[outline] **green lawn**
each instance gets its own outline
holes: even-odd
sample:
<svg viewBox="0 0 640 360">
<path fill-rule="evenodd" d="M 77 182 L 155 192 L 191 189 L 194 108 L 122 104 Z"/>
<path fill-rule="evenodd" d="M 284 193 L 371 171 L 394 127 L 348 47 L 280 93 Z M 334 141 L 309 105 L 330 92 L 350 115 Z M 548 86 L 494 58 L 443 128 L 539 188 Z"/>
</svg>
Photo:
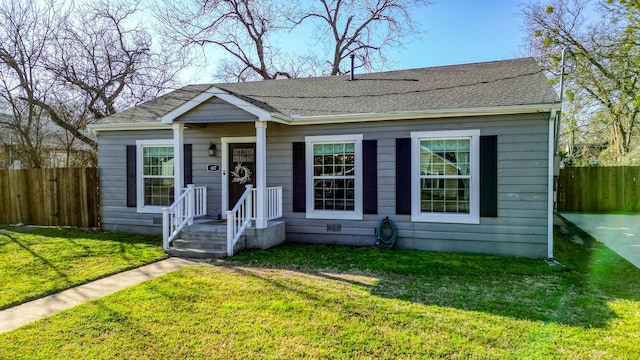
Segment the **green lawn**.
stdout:
<svg viewBox="0 0 640 360">
<path fill-rule="evenodd" d="M 228 261 L 188 267 L 98 300 L 77 307 L 0 336 L 0 358 L 49 359 L 63 358 L 192 359 L 225 358 L 231 359 L 272 358 L 406 358 L 637 359 L 640 349 L 640 271 L 601 244 L 582 246 L 567 242 L 568 236 L 558 235 L 556 254 L 565 267 L 550 267 L 542 261 L 476 255 L 442 254 L 413 251 L 382 251 L 364 248 L 288 245 L 269 251 L 246 251 Z"/>
<path fill-rule="evenodd" d="M 0 304 L 0 309 L 53 293 L 109 275 L 162 259 L 166 257 L 161 246 L 161 239 L 157 236 L 99 232 L 85 232 L 79 229 L 39 228 L 5 228 L 0 230 Z"/>
</svg>

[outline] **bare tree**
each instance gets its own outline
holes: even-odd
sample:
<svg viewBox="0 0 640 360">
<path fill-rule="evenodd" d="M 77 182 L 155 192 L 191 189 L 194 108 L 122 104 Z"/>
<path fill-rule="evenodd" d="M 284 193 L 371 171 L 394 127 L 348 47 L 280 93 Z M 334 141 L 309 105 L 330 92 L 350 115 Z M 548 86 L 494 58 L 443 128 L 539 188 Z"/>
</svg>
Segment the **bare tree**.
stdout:
<svg viewBox="0 0 640 360">
<path fill-rule="evenodd" d="M 239 80 L 272 79 L 280 77 L 291 77 L 290 73 L 278 68 L 275 60 L 279 51 L 270 43 L 270 37 L 276 32 L 285 28 L 282 4 L 275 0 L 256 1 L 252 0 L 192 0 L 180 3 L 166 0 L 153 10 L 160 22 L 159 30 L 167 40 L 174 44 L 179 44 L 188 51 L 211 44 L 231 56 L 232 60 L 225 62 L 222 68 L 227 76 Z"/>
<path fill-rule="evenodd" d="M 46 64 L 47 69 L 55 73 L 57 82 L 84 99 L 86 103 L 86 109 L 96 120 L 115 113 L 117 110 L 155 97 L 169 85 L 171 85 L 177 71 L 181 69 L 181 62 L 169 52 L 164 54 L 150 50 L 152 41 L 150 34 L 138 25 L 132 23 L 132 18 L 139 10 L 136 2 L 102 1 L 85 4 L 82 10 L 80 18 L 66 24 L 62 35 L 55 40 L 55 51 L 59 54 Z"/>
<path fill-rule="evenodd" d="M 175 52 L 162 49 L 153 49 L 151 36 L 135 19 L 139 3 L 128 1 L 93 1 L 78 3 L 50 0 L 37 2 L 26 0 L 16 0 L 0 4 L 0 80 L 2 104 L 13 119 L 13 126 L 4 122 L 4 128 L 12 128 L 21 139 L 27 152 L 32 154 L 29 166 L 41 166 L 42 140 L 44 123 L 52 122 L 67 132 L 71 137 L 67 143 L 71 144 L 76 139 L 95 149 L 97 144 L 83 129 L 90 123 L 122 109 L 155 97 L 170 85 L 183 64 Z"/>
<path fill-rule="evenodd" d="M 294 27 L 304 22 L 317 20 L 316 33 L 319 41 L 328 41 L 332 44 L 331 53 L 328 62 L 330 69 L 330 75 L 344 74 L 350 70 L 341 68 L 341 63 L 353 53 L 359 60 L 359 65 L 371 70 L 376 64 L 383 66 L 386 62 L 385 50 L 390 47 L 401 46 L 406 38 L 417 33 L 415 19 L 412 15 L 417 8 L 428 5 L 430 1 L 424 0 L 319 0 L 312 3 L 309 9 L 297 15 L 298 19 L 293 19 Z"/>
<path fill-rule="evenodd" d="M 402 45 L 405 38 L 416 33 L 416 21 L 412 15 L 414 10 L 428 4 L 430 0 L 315 0 L 310 6 L 308 2 L 297 3 L 283 0 L 191 0 L 186 3 L 176 3 L 170 0 L 166 0 L 154 9 L 159 22 L 159 31 L 170 41 L 189 51 L 211 45 L 232 57 L 220 63 L 216 76 L 225 80 L 239 81 L 295 77 L 319 73 L 333 75 L 346 73 L 341 67 L 343 60 L 353 53 L 360 59 L 359 65 L 371 70 L 375 66 L 382 67 L 386 61 L 385 53 L 388 48 Z M 326 57 L 312 54 L 288 54 L 273 45 L 270 40 L 287 31 L 296 31 L 304 23 L 313 25 L 318 42 L 330 44 Z"/>
<path fill-rule="evenodd" d="M 42 167 L 41 143 L 44 136 L 42 129 L 43 117 L 42 107 L 37 106 L 37 102 L 47 98 L 51 92 L 50 82 L 41 65 L 47 54 L 47 41 L 57 36 L 56 29 L 53 25 L 63 19 L 59 13 L 53 13 L 47 4 L 38 4 L 30 2 L 2 2 L 0 6 L 0 59 L 0 96 L 2 100 L 2 106 L 10 116 L 4 117 L 0 122 L 3 128 L 11 132 L 15 137 L 21 157 L 27 166 L 34 167 Z"/>
<path fill-rule="evenodd" d="M 558 63 L 563 48 L 570 47 L 575 55 L 569 60 L 573 69 L 566 78 L 567 97 L 570 101 L 574 98 L 579 99 L 583 112 L 593 114 L 589 118 L 593 121 L 604 121 L 610 131 L 610 142 L 615 152 L 622 155 L 630 151 L 640 120 L 639 96 L 640 90 L 640 49 L 633 44 L 638 38 L 638 9 L 634 7 L 626 7 L 617 2 L 603 3 L 594 8 L 589 8 L 593 3 L 587 0 L 554 0 L 547 3 L 534 3 L 524 6 L 522 11 L 528 33 L 527 41 L 531 52 L 550 73 L 560 75 Z M 589 9 L 597 10 L 598 18 L 589 18 L 585 15 Z"/>
</svg>

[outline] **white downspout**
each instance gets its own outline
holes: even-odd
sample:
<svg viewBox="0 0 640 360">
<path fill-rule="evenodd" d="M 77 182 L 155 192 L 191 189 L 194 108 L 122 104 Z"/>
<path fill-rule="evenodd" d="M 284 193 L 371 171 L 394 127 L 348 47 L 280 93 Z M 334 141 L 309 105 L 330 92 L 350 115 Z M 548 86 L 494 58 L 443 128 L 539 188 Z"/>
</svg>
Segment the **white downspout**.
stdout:
<svg viewBox="0 0 640 360">
<path fill-rule="evenodd" d="M 553 260 L 554 256 L 554 237 L 553 230 L 554 186 L 554 177 L 556 133 L 556 119 L 557 113 L 555 109 L 552 109 L 549 120 L 548 154 L 548 217 L 547 221 L 548 231 L 548 249 L 547 256 L 548 260 Z"/>
</svg>

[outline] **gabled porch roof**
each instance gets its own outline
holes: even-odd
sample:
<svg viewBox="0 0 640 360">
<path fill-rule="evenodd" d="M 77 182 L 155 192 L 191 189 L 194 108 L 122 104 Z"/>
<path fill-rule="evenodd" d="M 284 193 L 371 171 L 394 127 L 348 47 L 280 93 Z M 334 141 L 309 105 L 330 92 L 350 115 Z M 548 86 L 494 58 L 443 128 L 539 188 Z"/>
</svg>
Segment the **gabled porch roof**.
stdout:
<svg viewBox="0 0 640 360">
<path fill-rule="evenodd" d="M 215 97 L 244 111 L 256 117 L 256 120 L 263 121 L 273 121 L 287 124 L 292 118 L 278 112 L 266 104 L 253 101 L 249 101 L 249 98 L 236 95 L 228 92 L 215 86 L 212 86 L 207 89 L 190 100 L 175 108 L 164 115 L 159 117 L 160 122 L 164 124 L 170 124 L 179 117 L 185 114 L 189 111 L 199 106 L 208 100 Z"/>
</svg>

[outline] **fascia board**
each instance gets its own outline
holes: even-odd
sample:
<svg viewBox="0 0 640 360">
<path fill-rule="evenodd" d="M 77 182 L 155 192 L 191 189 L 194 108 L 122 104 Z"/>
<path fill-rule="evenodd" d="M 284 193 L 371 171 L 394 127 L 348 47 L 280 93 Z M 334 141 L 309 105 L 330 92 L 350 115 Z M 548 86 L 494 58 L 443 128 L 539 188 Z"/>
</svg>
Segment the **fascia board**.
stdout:
<svg viewBox="0 0 640 360">
<path fill-rule="evenodd" d="M 276 113 L 271 113 L 261 110 L 262 114 L 255 114 L 259 119 L 289 125 L 308 125 L 376 121 L 399 120 L 479 116 L 519 114 L 540 112 L 541 113 L 550 112 L 554 110 L 559 111 L 559 104 L 545 104 L 510 106 L 460 109 L 448 109 L 428 111 L 414 111 L 387 113 L 371 113 L 302 117 L 294 116 L 290 117 Z M 97 124 L 89 125 L 89 130 L 94 133 L 102 131 L 142 130 L 157 129 L 171 129 L 170 123 L 125 123 L 121 124 Z M 226 94 L 234 99 L 248 104 L 251 108 L 255 109 L 255 105 L 250 104 L 231 95 Z"/>
<path fill-rule="evenodd" d="M 100 124 L 94 124 L 88 125 L 88 130 L 93 133 L 108 131 L 126 131 L 149 130 L 164 130 L 162 129 L 170 130 L 172 129 L 171 125 L 167 124 L 159 123 L 153 122 L 155 123 L 122 123 Z"/>
<path fill-rule="evenodd" d="M 535 105 L 525 105 L 458 109 L 443 109 L 428 111 L 414 111 L 383 113 L 371 113 L 351 114 L 324 116 L 294 117 L 289 123 L 291 125 L 310 125 L 334 123 L 347 123 L 371 121 L 400 120 L 438 118 L 480 116 L 495 115 L 502 115 L 544 112 L 549 112 L 554 109 L 559 110 L 559 104 L 537 104 Z"/>
</svg>

